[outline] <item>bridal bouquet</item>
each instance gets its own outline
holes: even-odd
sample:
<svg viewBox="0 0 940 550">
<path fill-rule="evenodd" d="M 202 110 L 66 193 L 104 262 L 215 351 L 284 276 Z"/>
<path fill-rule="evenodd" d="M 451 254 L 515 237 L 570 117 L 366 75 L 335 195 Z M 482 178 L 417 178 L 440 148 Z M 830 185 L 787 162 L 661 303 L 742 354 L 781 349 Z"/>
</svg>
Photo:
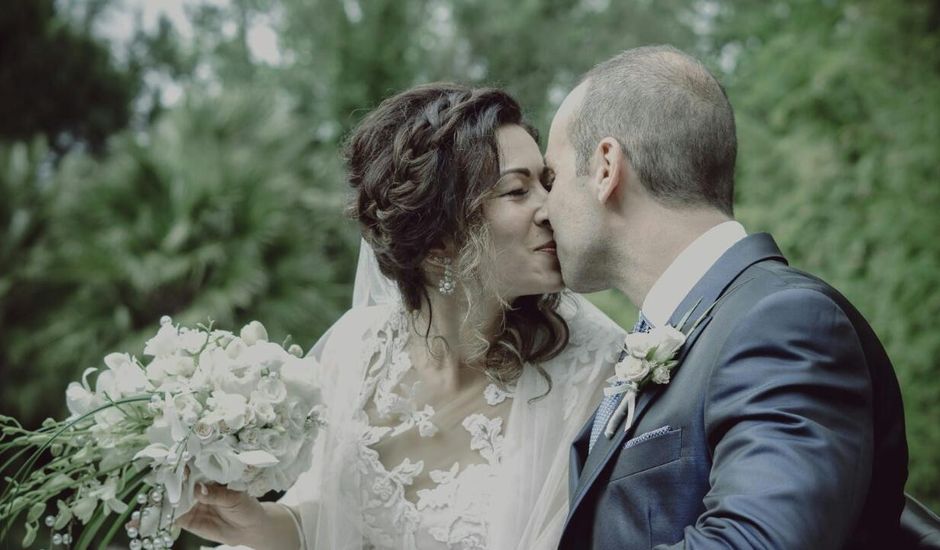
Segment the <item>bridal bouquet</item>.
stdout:
<svg viewBox="0 0 940 550">
<path fill-rule="evenodd" d="M 171 548 L 179 532 L 172 522 L 194 505 L 193 493 L 196 483 L 218 483 L 258 497 L 272 490 L 286 490 L 309 465 L 311 447 L 321 423 L 321 403 L 313 358 L 304 358 L 300 346 L 270 343 L 264 326 L 255 321 L 242 328 L 239 335 L 205 326 L 190 328 L 175 325 L 165 316 L 156 335 L 145 344 L 143 361 L 124 353 L 112 353 L 104 358 L 105 369 L 98 373 L 93 388 L 88 378 L 98 369 L 86 369 L 81 381 L 69 384 L 65 398 L 71 417 L 61 421 L 47 420 L 39 430 L 24 430 L 14 418 L 0 416 L 0 474 L 5 478 L 0 496 L 0 541 L 5 540 L 16 519 L 25 513 L 24 548 L 34 543 L 41 524 L 49 528 L 51 544 L 84 549 L 91 546 L 104 549 L 123 526 L 133 550 Z M 85 526 L 73 535 L 76 521 Z"/>
</svg>

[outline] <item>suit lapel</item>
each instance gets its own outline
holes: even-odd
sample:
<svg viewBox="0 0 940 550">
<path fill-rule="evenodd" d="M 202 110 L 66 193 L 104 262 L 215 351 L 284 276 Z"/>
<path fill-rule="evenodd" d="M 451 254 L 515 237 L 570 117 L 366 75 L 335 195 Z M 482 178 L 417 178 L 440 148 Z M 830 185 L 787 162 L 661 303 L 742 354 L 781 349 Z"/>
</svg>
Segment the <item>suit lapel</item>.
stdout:
<svg viewBox="0 0 940 550">
<path fill-rule="evenodd" d="M 771 259 L 787 262 L 769 233 L 749 235 L 731 247 L 708 271 L 683 300 L 667 322 L 674 327 L 691 309 L 690 322 L 698 318 L 716 302 L 743 271 L 755 263 Z M 628 435 L 632 434 L 642 417 L 659 395 L 668 389 L 668 384 L 647 386 L 639 393 L 633 424 L 629 430 L 618 429 L 610 439 L 601 436 L 584 462 L 582 454 L 578 456 L 577 468 L 580 472 L 580 479 L 571 495 L 568 522 L 600 473 L 614 455 Z M 710 311 L 688 337 L 678 356 L 678 369 L 712 317 Z M 572 459 L 576 454 L 577 440 L 572 449 Z M 585 426 L 588 433 L 594 418 Z M 584 428 L 577 441 L 583 440 Z"/>
<path fill-rule="evenodd" d="M 575 439 L 570 449 L 569 470 L 569 502 L 574 497 L 588 453 L 590 434 L 593 423 L 594 416 L 592 415 L 585 424 Z"/>
</svg>

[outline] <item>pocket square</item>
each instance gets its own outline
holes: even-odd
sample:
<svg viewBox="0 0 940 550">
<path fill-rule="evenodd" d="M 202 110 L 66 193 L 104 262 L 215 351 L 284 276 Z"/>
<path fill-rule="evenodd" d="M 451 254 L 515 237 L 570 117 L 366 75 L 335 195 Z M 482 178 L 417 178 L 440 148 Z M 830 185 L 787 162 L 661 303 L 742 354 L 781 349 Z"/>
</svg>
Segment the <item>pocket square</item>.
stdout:
<svg viewBox="0 0 940 550">
<path fill-rule="evenodd" d="M 669 432 L 670 426 L 667 425 L 662 427 L 642 434 L 630 439 L 623 444 L 623 449 L 628 449 L 651 439 L 664 435 Z"/>
</svg>

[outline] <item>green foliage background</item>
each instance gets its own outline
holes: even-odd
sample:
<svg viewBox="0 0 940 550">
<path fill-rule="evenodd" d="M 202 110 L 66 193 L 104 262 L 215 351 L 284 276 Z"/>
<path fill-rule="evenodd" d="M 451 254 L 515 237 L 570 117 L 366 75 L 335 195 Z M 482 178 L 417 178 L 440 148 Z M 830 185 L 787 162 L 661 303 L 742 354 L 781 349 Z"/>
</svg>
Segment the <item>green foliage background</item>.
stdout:
<svg viewBox="0 0 940 550">
<path fill-rule="evenodd" d="M 505 87 L 519 98 L 544 135 L 554 109 L 584 70 L 624 48 L 667 41 L 704 59 L 724 81 L 737 115 L 739 139 L 737 215 L 751 232 L 772 231 L 793 265 L 822 276 L 845 293 L 871 321 L 894 361 L 904 393 L 911 453 L 909 491 L 940 509 L 940 433 L 935 406 L 940 400 L 940 291 L 940 168 L 940 2 L 933 0 L 783 0 L 767 2 L 719 0 L 564 1 L 560 0 L 240 0 L 188 4 L 189 35 L 165 21 L 154 28 L 138 28 L 129 43 L 110 43 L 101 36 L 108 15 L 130 8 L 115 1 L 14 0 L 0 15 L 0 367 L 0 410 L 35 426 L 44 416 L 63 414 L 63 387 L 109 351 L 138 349 L 164 313 L 189 324 L 211 318 L 228 327 L 260 318 L 274 335 L 310 345 L 348 305 L 358 245 L 356 227 L 342 216 L 345 191 L 339 146 L 346 131 L 385 96 L 414 84 L 442 79 Z M 248 31 L 260 21 L 276 30 L 282 61 L 268 64 L 252 54 Z M 607 291 L 591 298 L 622 324 L 631 326 L 636 313 L 623 297 Z M 167 82 L 182 92 L 175 102 L 160 95 Z"/>
</svg>

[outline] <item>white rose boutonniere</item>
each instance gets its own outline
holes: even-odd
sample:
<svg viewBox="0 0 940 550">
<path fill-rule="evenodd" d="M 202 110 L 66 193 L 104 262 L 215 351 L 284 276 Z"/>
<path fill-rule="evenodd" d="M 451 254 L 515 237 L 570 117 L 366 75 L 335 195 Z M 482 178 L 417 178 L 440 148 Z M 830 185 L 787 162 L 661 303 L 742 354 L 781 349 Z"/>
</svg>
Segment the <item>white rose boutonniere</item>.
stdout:
<svg viewBox="0 0 940 550">
<path fill-rule="evenodd" d="M 674 327 L 668 325 L 655 328 L 645 333 L 633 333 L 626 336 L 624 342 L 624 358 L 615 365 L 615 374 L 607 380 L 610 385 L 604 389 L 605 395 L 625 394 L 620 404 L 606 426 L 605 435 L 610 438 L 621 420 L 626 413 L 626 430 L 632 423 L 637 393 L 650 382 L 663 385 L 670 381 L 671 372 L 679 362 L 675 358 L 685 341 L 686 335 Z"/>
</svg>

